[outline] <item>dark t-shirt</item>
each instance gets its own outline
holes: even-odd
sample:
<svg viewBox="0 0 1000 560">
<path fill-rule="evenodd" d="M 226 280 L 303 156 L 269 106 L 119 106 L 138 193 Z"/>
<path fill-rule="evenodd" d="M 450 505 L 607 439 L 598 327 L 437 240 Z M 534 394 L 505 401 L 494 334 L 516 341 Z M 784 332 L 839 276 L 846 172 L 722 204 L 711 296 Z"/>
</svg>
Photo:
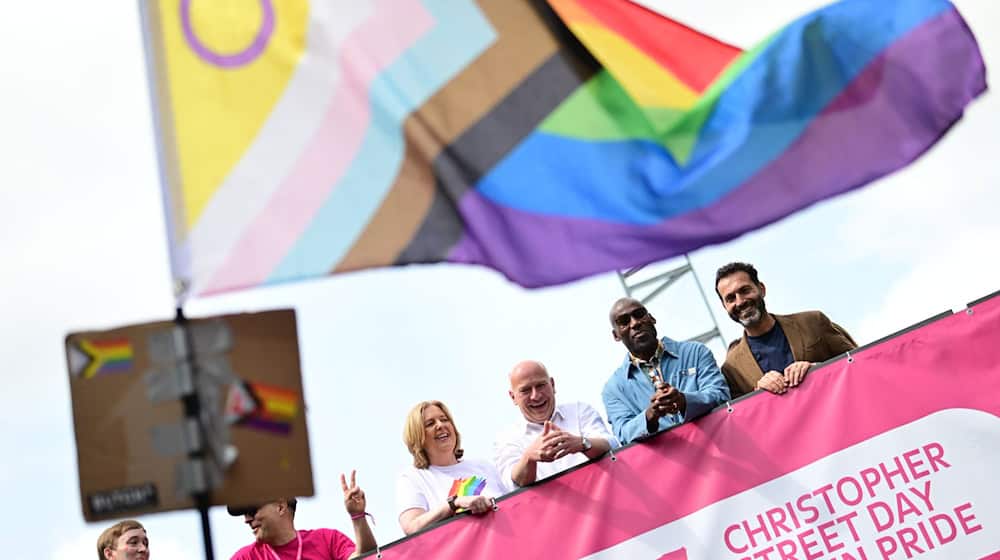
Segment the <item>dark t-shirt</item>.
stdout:
<svg viewBox="0 0 1000 560">
<path fill-rule="evenodd" d="M 780 325 L 776 321 L 773 328 L 767 333 L 759 337 L 747 336 L 748 344 L 753 355 L 764 374 L 772 370 L 782 372 L 789 365 L 795 361 L 787 339 Z"/>
</svg>

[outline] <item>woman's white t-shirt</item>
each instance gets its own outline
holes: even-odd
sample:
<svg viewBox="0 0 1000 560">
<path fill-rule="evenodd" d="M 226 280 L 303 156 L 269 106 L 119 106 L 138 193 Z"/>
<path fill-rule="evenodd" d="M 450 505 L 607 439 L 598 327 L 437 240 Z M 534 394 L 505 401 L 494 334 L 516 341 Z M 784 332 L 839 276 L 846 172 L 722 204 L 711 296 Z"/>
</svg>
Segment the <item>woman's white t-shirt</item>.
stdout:
<svg viewBox="0 0 1000 560">
<path fill-rule="evenodd" d="M 456 481 L 465 482 L 471 477 L 478 477 L 485 480 L 485 485 L 477 492 L 469 492 L 472 494 L 490 497 L 501 497 L 507 490 L 493 463 L 472 459 L 468 459 L 451 466 L 430 466 L 424 469 L 408 466 L 398 474 L 396 489 L 397 511 L 400 516 L 404 511 L 415 508 L 429 511 L 446 502 Z M 464 486 L 479 486 L 474 484 Z"/>
</svg>

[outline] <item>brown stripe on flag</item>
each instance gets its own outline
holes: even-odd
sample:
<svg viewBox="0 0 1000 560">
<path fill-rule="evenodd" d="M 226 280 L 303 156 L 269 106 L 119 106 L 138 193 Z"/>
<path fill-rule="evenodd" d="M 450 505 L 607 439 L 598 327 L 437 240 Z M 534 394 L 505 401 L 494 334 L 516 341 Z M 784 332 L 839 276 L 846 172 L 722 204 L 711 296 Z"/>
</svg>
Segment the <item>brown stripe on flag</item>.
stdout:
<svg viewBox="0 0 1000 560">
<path fill-rule="evenodd" d="M 531 74 L 499 104 L 442 151 L 434 163 L 434 173 L 437 185 L 434 201 L 422 225 L 406 248 L 398 257 L 397 264 L 438 262 L 447 259 L 449 253 L 465 232 L 465 225 L 457 207 L 468 190 L 474 189 L 481 179 L 521 144 L 551 112 L 590 78 L 599 66 L 592 58 L 579 56 L 570 46 L 557 52 Z M 525 177 L 522 188 L 531 188 L 530 178 Z"/>
<path fill-rule="evenodd" d="M 459 73 L 421 107 L 407 118 L 404 124 L 405 148 L 403 161 L 395 182 L 379 208 L 358 239 L 333 272 L 339 272 L 394 263 L 413 238 L 431 208 L 436 193 L 436 180 L 431 166 L 442 150 L 487 114 L 527 76 L 551 57 L 559 47 L 549 29 L 529 2 L 522 0 L 481 0 L 477 3 L 497 33 L 497 40 L 479 57 Z"/>
<path fill-rule="evenodd" d="M 447 260 L 450 251 L 461 239 L 467 229 L 457 207 L 463 196 L 531 134 L 546 117 L 602 67 L 575 38 L 544 0 L 530 0 L 532 4 L 560 45 L 560 49 L 523 79 L 520 84 L 478 121 L 442 150 L 434 162 L 433 169 L 437 187 L 432 205 L 413 238 L 397 258 L 396 264 L 427 263 Z M 525 188 L 530 188 L 530 178 L 525 178 Z"/>
</svg>

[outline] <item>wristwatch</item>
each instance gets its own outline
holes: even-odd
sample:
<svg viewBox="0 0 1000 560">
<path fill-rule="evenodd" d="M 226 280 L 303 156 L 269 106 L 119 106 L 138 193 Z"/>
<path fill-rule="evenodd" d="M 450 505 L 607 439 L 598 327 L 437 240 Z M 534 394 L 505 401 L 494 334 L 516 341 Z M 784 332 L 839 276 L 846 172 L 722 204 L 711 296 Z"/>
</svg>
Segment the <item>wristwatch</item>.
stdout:
<svg viewBox="0 0 1000 560">
<path fill-rule="evenodd" d="M 588 438 L 586 436 L 582 436 L 582 445 L 583 447 L 582 452 L 586 452 L 590 450 L 592 448 L 592 444 Z"/>
<path fill-rule="evenodd" d="M 456 502 L 457 496 L 453 495 L 447 499 L 447 503 L 453 514 L 458 512 L 458 507 L 455 502 Z"/>
</svg>

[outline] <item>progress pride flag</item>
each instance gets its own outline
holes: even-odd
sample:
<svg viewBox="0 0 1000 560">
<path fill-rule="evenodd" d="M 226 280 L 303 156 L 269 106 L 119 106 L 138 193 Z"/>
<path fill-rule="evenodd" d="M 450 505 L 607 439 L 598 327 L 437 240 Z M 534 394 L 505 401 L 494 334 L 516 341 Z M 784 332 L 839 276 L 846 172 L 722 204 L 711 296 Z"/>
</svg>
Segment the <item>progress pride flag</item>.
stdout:
<svg viewBox="0 0 1000 560">
<path fill-rule="evenodd" d="M 604 459 L 500 501 L 496 513 L 459 519 L 384 549 L 384 558 L 580 559 L 719 560 L 867 560 L 1000 558 L 1000 419 L 1000 298 L 996 297 L 860 352 L 811 373 L 802 387 L 783 396 L 759 394 L 734 404 L 732 413 L 724 409 L 619 452 L 616 460 Z"/>
</svg>

